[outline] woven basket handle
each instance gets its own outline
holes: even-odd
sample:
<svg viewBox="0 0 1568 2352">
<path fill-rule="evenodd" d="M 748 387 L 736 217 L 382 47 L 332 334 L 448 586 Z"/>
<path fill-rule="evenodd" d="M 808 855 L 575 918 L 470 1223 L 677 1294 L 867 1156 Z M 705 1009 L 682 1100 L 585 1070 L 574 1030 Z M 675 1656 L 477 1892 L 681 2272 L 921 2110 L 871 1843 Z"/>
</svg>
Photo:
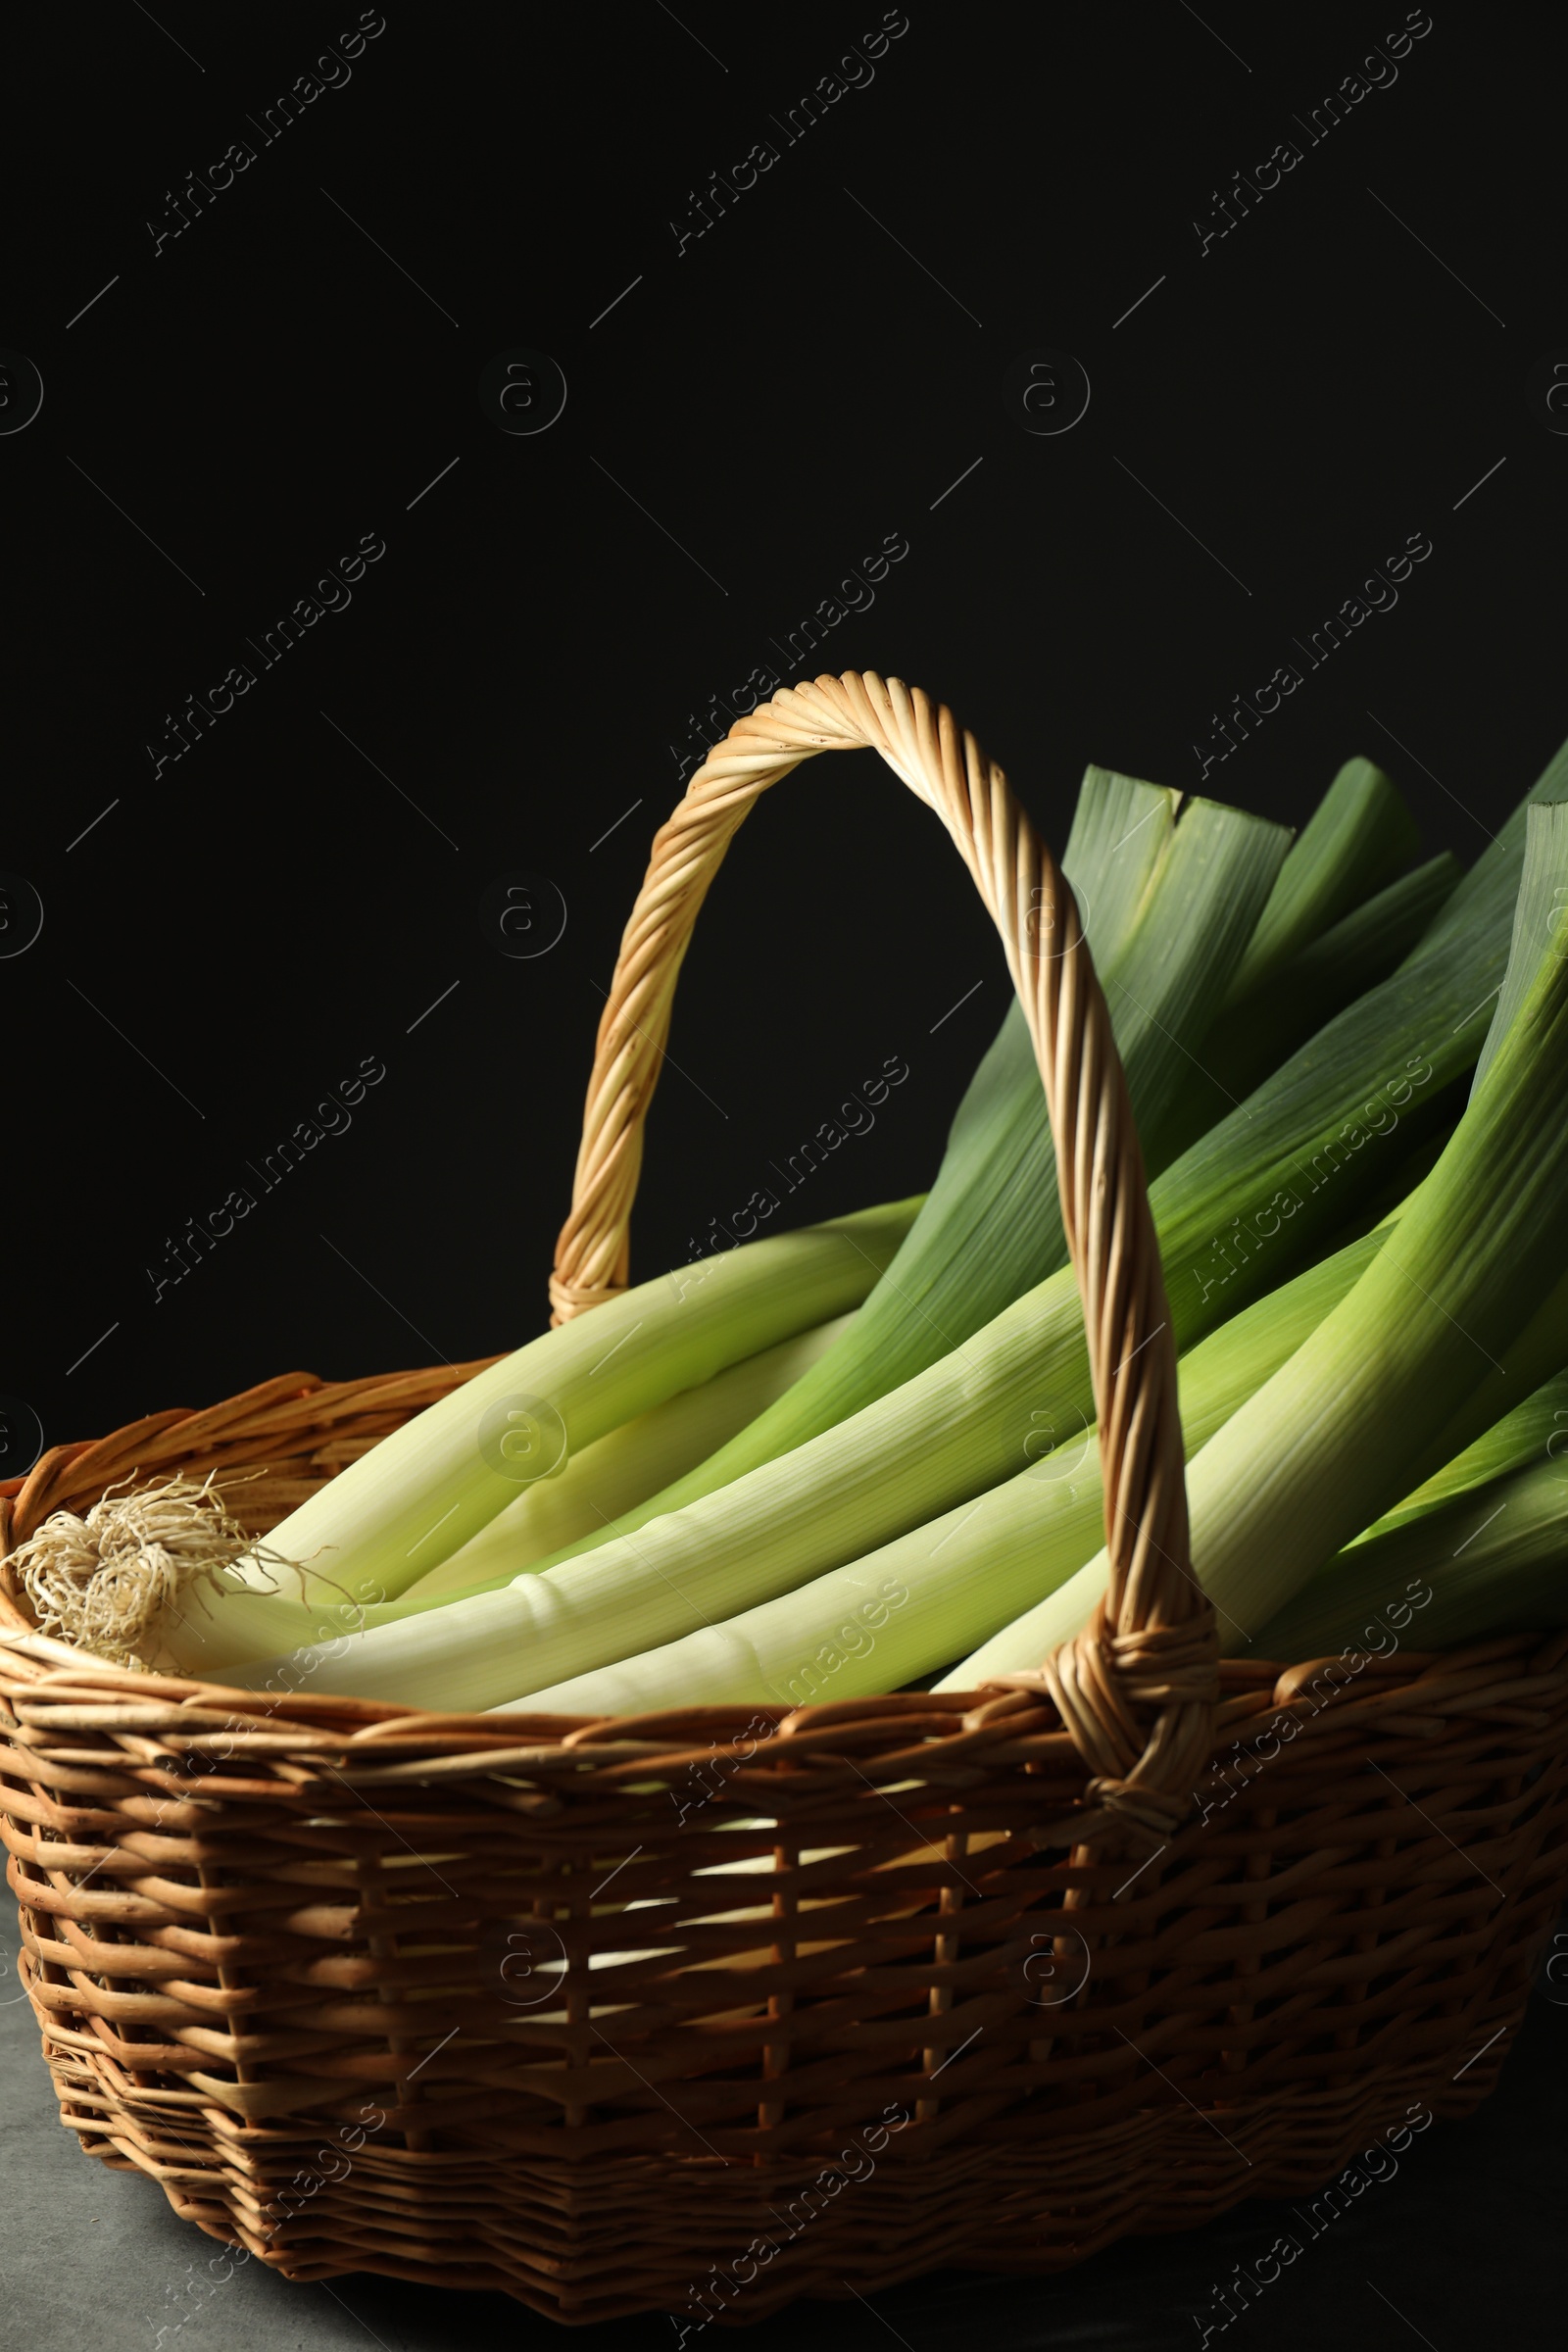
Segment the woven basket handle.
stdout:
<svg viewBox="0 0 1568 2352">
<path fill-rule="evenodd" d="M 871 747 L 945 823 L 996 923 L 1034 1044 L 1053 1128 L 1064 1233 L 1083 1301 L 1104 1480 L 1109 1584 L 1092 1624 L 1040 1670 L 1092 1774 L 1090 1796 L 1131 1826 L 1168 1836 L 1208 1752 L 1217 1681 L 1214 1612 L 1191 1573 L 1174 1345 L 1143 1164 L 1110 1020 L 1070 889 L 997 767 L 945 709 L 898 680 L 854 671 L 790 687 L 736 723 L 691 779 L 683 801 L 657 835 L 599 1028 L 570 1213 L 560 1235 L 550 1292 L 557 1324 L 621 1292 L 628 1283 L 628 1222 L 640 1169 L 644 1121 L 662 1065 L 676 979 L 703 901 L 732 837 L 761 793 L 817 752 Z"/>
</svg>

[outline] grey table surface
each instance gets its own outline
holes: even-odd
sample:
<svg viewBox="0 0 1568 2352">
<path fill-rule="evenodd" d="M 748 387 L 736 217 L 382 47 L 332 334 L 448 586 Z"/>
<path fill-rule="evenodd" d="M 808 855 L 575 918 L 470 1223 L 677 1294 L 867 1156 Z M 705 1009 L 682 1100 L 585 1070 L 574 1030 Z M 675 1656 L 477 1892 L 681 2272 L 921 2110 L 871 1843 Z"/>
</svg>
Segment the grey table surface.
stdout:
<svg viewBox="0 0 1568 2352">
<path fill-rule="evenodd" d="M 1312 2237 L 1290 2206 L 1250 2201 L 1202 2230 L 1127 2242 L 1051 2280 L 943 2273 L 868 2300 L 800 2304 L 746 2330 L 759 2351 L 808 2337 L 814 2349 L 903 2344 L 908 2352 L 1057 2345 L 1139 2352 L 1220 2342 L 1281 2352 L 1329 2344 L 1391 2352 L 1460 2352 L 1488 2328 L 1518 2347 L 1563 2340 L 1563 2240 L 1568 2195 L 1568 1982 L 1550 1983 L 1544 1964 L 1497 2091 L 1468 2120 L 1424 2131 L 1384 2177 Z M 32 2014 L 16 1973 L 16 1908 L 6 1899 L 0 1952 L 0 2158 L 4 2167 L 4 2225 L 0 2236 L 0 2346 L 26 2352 L 490 2352 L 493 2346 L 578 2344 L 602 2352 L 678 2346 L 678 2328 L 663 2317 L 566 2331 L 499 2294 L 455 2294 L 362 2274 L 319 2284 L 292 2284 L 252 2261 L 228 2267 L 216 2241 L 176 2218 L 155 2182 L 94 2163 L 61 2125 Z M 1301 2243 L 1298 2257 L 1225 2325 L 1212 2300 L 1239 2265 L 1250 2272 L 1284 2230 Z"/>
</svg>

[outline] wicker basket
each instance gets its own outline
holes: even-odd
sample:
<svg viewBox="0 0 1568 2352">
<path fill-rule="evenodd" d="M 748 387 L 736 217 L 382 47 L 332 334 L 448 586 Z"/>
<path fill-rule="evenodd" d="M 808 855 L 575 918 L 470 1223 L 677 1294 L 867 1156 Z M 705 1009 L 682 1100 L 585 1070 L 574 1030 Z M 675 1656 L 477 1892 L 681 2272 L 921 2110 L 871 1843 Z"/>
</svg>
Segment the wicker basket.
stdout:
<svg viewBox="0 0 1568 2352">
<path fill-rule="evenodd" d="M 1246 2197 L 1316 2191 L 1373 2132 L 1473 2108 L 1495 2082 L 1568 1876 L 1568 1637 L 1512 1637 L 1455 1651 L 1300 1664 L 1218 1663 L 1211 1611 L 1189 1573 L 1172 1340 L 1126 1092 L 1072 899 L 993 764 L 918 693 L 855 673 L 787 691 L 732 731 L 658 838 L 602 1026 L 575 1192 L 552 1290 L 558 1321 L 626 1283 L 626 1223 L 677 970 L 708 882 L 756 796 L 813 752 L 870 743 L 947 823 L 1000 927 L 1042 1064 L 1090 1345 L 1110 1510 L 1111 1585 L 1098 1620 L 1038 1672 L 968 1694 L 897 1694 L 794 1710 L 700 1707 L 626 1720 L 432 1715 L 293 1689 L 274 1696 L 120 1671 L 33 1633 L 16 1579 L 0 1564 L 0 1800 L 29 1989 L 66 2123 L 90 2154 L 158 2179 L 177 2212 L 297 2279 L 365 2272 L 507 2293 L 564 2322 L 665 2310 L 686 2329 L 757 2318 L 795 2295 L 866 2293 L 942 2264 L 1045 2272 L 1128 2233 L 1196 2226 Z M 368 1446 L 480 1366 L 332 1385 L 290 1374 L 205 1412 L 157 1414 L 95 1445 L 56 1447 L 0 1499 L 0 1552 L 126 1475 L 263 1471 L 232 1500 L 263 1531 Z"/>
</svg>

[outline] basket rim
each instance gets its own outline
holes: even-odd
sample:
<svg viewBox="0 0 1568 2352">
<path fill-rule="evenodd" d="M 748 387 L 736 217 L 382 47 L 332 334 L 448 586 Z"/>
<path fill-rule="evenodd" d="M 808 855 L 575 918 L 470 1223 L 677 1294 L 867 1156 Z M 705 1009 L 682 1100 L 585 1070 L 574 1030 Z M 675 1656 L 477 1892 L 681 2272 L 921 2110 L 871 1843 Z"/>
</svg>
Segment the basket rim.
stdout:
<svg viewBox="0 0 1568 2352">
<path fill-rule="evenodd" d="M 428 1746 L 470 1759 L 475 1770 L 499 1769 L 502 1762 L 669 1760 L 710 1753 L 727 1724 L 767 1722 L 799 1753 L 835 1762 L 832 1738 L 882 1725 L 921 1732 L 920 1753 L 970 1731 L 1017 1716 L 1019 1737 L 1051 1739 L 1065 1755 L 1072 1742 L 1064 1726 L 1044 1734 L 1023 1730 L 1032 1716 L 1056 1712 L 1043 1673 L 1020 1674 L 966 1690 L 903 1690 L 792 1706 L 773 1701 L 696 1702 L 629 1715 L 575 1716 L 519 1705 L 497 1711 L 442 1711 L 317 1690 L 271 1693 L 196 1677 L 125 1668 L 37 1632 L 0 1591 L 0 1692 L 57 1706 L 74 1696 L 93 1711 L 93 1728 L 113 1730 L 118 1701 L 134 1712 L 137 1728 L 192 1726 L 192 1752 L 255 1719 L 277 1750 L 294 1736 L 318 1749 Z M 1346 1685 L 1330 1690 L 1309 1713 L 1333 1710 L 1342 1722 L 1396 1702 L 1408 1715 L 1407 1693 L 1419 1692 L 1428 1712 L 1440 1702 L 1445 1716 L 1463 1715 L 1464 1685 L 1490 1704 L 1505 1702 L 1518 1683 L 1568 1677 L 1568 1626 L 1502 1633 L 1446 1648 L 1360 1654 L 1366 1686 L 1350 1700 Z M 1215 1742 L 1250 1716 L 1292 1707 L 1309 1693 L 1315 1672 L 1344 1664 L 1344 1650 L 1298 1661 L 1222 1659 Z M 1503 1690 L 1486 1687 L 1511 1659 Z"/>
</svg>

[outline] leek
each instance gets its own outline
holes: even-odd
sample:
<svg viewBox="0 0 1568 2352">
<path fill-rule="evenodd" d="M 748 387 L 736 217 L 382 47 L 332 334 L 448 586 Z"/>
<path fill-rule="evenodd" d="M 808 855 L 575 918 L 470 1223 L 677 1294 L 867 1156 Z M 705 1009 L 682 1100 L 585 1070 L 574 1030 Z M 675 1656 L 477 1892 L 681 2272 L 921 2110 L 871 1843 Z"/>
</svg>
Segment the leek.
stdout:
<svg viewBox="0 0 1568 2352">
<path fill-rule="evenodd" d="M 1382 1654 L 1399 1643 L 1424 1652 L 1505 1633 L 1557 1627 L 1568 1621 L 1568 1477 L 1560 1460 L 1544 1459 L 1460 1493 L 1343 1551 L 1259 1631 L 1254 1646 L 1263 1657 L 1295 1661 L 1326 1657 L 1353 1644 Z"/>
<path fill-rule="evenodd" d="M 1494 1632 L 1562 1623 L 1568 1614 L 1568 1528 L 1561 1515 L 1568 1493 L 1568 1370 L 1555 1375 L 1356 1539 L 1259 1632 L 1255 1645 L 1265 1656 L 1305 1659 L 1369 1637 L 1383 1609 L 1395 1609 L 1396 1630 L 1409 1632 L 1411 1646 L 1433 1649 Z M 1413 1625 L 1403 1604 L 1406 1585 L 1438 1579 L 1438 1611 Z"/>
<path fill-rule="evenodd" d="M 1356 1540 L 1359 1544 L 1430 1512 L 1436 1507 L 1544 1456 L 1555 1458 L 1568 1449 L 1568 1372 L 1561 1372 L 1545 1383 L 1521 1404 L 1489 1429 Z"/>
<path fill-rule="evenodd" d="M 1247 1001 L 1257 989 L 1409 862 L 1420 843 L 1415 823 L 1398 790 L 1372 762 L 1358 758 L 1344 763 L 1291 852 L 1230 985 L 1222 1008 L 1227 1011 Z"/>
<path fill-rule="evenodd" d="M 1349 913 L 1219 1018 L 1203 1044 L 1201 1070 L 1195 1070 L 1181 1110 L 1183 1148 L 1218 1121 L 1236 1102 L 1255 1088 L 1318 1029 L 1390 973 L 1417 947 L 1439 909 L 1463 878 L 1457 859 L 1446 852 L 1388 886 Z"/>
<path fill-rule="evenodd" d="M 1359 1530 L 1496 1420 L 1494 1374 L 1507 1353 L 1540 1371 L 1568 1356 L 1568 1288 L 1556 1240 L 1568 1208 L 1568 963 L 1559 956 L 1549 918 L 1568 886 L 1568 802 L 1532 807 L 1512 942 L 1487 1068 L 1446 1152 L 1401 1217 L 1396 1234 L 1350 1293 L 1296 1354 L 1193 1460 L 1188 1477 L 1194 1568 L 1218 1612 L 1222 1647 L 1235 1651 Z M 1104 1585 L 1102 1555 L 990 1648 L 1018 1666 L 1077 1629 Z M 969 1660 L 947 1683 L 957 1688 L 979 1661 Z"/>
<path fill-rule="evenodd" d="M 311 1600 L 383 1601 L 450 1554 L 517 1498 L 519 1488 L 564 1467 L 568 1454 L 725 1367 L 858 1304 L 913 1221 L 917 1198 L 751 1243 L 706 1264 L 700 1277 L 653 1280 L 529 1343 L 447 1396 L 352 1463 L 270 1533 L 271 1550 L 302 1565 Z M 224 1641 L 289 1605 L 266 1595 L 246 1592 L 219 1602 Z"/>
</svg>

